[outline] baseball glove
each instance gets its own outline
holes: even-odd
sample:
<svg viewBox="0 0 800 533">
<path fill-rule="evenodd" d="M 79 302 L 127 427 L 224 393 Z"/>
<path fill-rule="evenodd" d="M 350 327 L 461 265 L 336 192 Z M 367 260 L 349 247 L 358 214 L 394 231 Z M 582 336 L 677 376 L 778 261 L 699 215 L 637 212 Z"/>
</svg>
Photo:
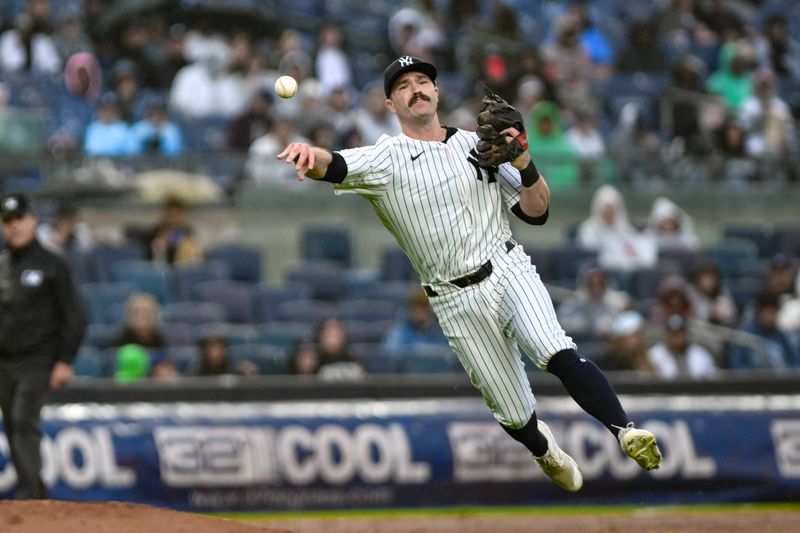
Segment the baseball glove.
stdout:
<svg viewBox="0 0 800 533">
<path fill-rule="evenodd" d="M 486 85 L 484 83 L 484 91 L 485 95 L 477 119 L 478 126 L 476 132 L 480 139 L 476 147 L 479 165 L 483 167 L 493 167 L 513 160 L 528 149 L 528 142 L 521 113 Z M 500 132 L 512 127 L 521 132 L 510 141 L 506 141 L 506 134 Z"/>
</svg>

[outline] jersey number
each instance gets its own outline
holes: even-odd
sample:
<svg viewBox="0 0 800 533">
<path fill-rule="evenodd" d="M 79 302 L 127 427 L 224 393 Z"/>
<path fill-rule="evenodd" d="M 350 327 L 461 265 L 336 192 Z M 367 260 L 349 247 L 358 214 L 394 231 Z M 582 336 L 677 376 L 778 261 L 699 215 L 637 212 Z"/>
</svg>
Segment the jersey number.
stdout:
<svg viewBox="0 0 800 533">
<path fill-rule="evenodd" d="M 494 183 L 497 181 L 496 174 L 498 170 L 497 167 L 483 168 L 478 165 L 477 153 L 474 148 L 470 152 L 467 161 L 474 167 L 476 174 L 476 178 L 478 181 L 482 181 L 485 174 L 487 177 L 487 183 Z"/>
</svg>

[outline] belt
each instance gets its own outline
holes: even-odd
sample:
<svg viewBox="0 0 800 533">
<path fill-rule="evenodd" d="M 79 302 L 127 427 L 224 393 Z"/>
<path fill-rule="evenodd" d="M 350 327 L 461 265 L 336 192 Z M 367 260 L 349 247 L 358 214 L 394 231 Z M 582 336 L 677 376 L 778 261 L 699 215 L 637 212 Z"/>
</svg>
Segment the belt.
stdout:
<svg viewBox="0 0 800 533">
<path fill-rule="evenodd" d="M 460 288 L 464 288 L 481 282 L 488 277 L 492 273 L 493 269 L 492 262 L 489 259 L 476 270 L 466 275 L 449 281 L 448 283 L 456 286 Z M 423 289 L 428 297 L 434 297 L 439 295 L 430 285 L 423 285 Z M 516 246 L 516 242 L 508 239 L 505 243 L 507 254 Z"/>
</svg>

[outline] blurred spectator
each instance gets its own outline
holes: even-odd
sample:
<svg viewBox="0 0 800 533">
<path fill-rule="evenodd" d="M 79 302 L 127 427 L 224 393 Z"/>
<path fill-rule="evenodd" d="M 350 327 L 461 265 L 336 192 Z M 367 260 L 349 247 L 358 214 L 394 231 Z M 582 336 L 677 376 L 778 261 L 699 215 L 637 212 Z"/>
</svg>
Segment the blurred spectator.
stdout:
<svg viewBox="0 0 800 533">
<path fill-rule="evenodd" d="M 719 55 L 719 69 L 709 77 L 707 84 L 709 91 L 722 97 L 730 111 L 738 112 L 743 103 L 752 94 L 752 79 L 751 70 L 753 62 L 752 51 L 747 44 L 741 42 L 733 43 L 724 44 Z"/>
<path fill-rule="evenodd" d="M 171 111 L 193 118 L 200 118 L 213 116 L 232 117 L 244 110 L 250 97 L 239 74 L 230 75 L 226 70 L 227 56 L 209 55 L 198 58 L 196 62 L 189 64 L 178 71 L 174 79 L 170 90 L 169 103 Z"/>
<path fill-rule="evenodd" d="M 111 73 L 113 84 L 113 89 L 118 101 L 118 105 L 121 119 L 127 123 L 131 124 L 140 117 L 138 111 L 142 101 L 142 92 L 139 84 L 136 64 L 132 60 L 124 59 L 115 63 Z"/>
<path fill-rule="evenodd" d="M 430 0 L 421 0 L 402 8 L 392 15 L 388 22 L 388 34 L 391 47 L 396 55 L 410 55 L 429 61 L 435 61 L 435 56 L 446 44 L 446 36 L 436 16 L 434 2 Z"/>
<path fill-rule="evenodd" d="M 158 83 L 156 65 L 148 51 L 151 44 L 151 36 L 145 19 L 134 17 L 127 22 L 118 35 L 117 54 L 118 61 L 132 64 L 133 68 L 131 70 L 137 76 L 136 83 L 144 87 L 156 87 Z"/>
<path fill-rule="evenodd" d="M 729 363 L 731 368 L 740 370 L 755 369 L 772 369 L 777 371 L 789 369 L 800 369 L 800 352 L 794 337 L 779 330 L 777 326 L 777 318 L 780 306 L 779 299 L 775 293 L 764 292 L 756 296 L 754 320 L 743 329 L 762 338 L 764 343 L 764 351 L 744 346 L 736 346 L 731 350 Z"/>
<path fill-rule="evenodd" d="M 170 197 L 163 203 L 161 213 L 157 224 L 151 231 L 147 240 L 146 252 L 148 259 L 169 264 L 192 264 L 202 261 L 202 251 L 193 229 L 187 221 L 187 211 L 186 204 L 180 199 L 176 197 Z"/>
<path fill-rule="evenodd" d="M 322 379 L 336 381 L 360 380 L 366 372 L 364 367 L 351 352 L 346 331 L 343 325 L 338 319 L 331 318 L 322 322 L 317 330 L 315 339 L 320 361 L 317 373 Z"/>
<path fill-rule="evenodd" d="M 326 105 L 322 112 L 326 122 L 332 125 L 338 134 L 350 129 L 353 125 L 353 111 L 352 100 L 348 91 L 343 87 L 336 87 L 331 89 L 326 100 Z"/>
<path fill-rule="evenodd" d="M 100 95 L 102 88 L 102 73 L 99 63 L 94 55 L 88 52 L 79 52 L 70 56 L 66 63 L 64 75 L 66 88 L 70 93 L 78 98 L 89 101 L 96 99 Z"/>
<path fill-rule="evenodd" d="M 589 110 L 578 110 L 576 113 L 576 121 L 575 125 L 569 128 L 566 133 L 567 139 L 570 143 L 577 151 L 581 159 L 588 160 L 596 160 L 602 158 L 606 152 L 606 148 L 604 139 L 598 128 L 595 114 Z"/>
<path fill-rule="evenodd" d="M 191 28 L 185 35 L 185 57 L 190 62 L 202 61 L 207 58 L 212 57 L 220 58 L 220 61 L 225 62 L 231 54 L 230 47 L 224 36 L 215 29 L 215 23 L 212 19 L 212 14 L 201 13 L 194 22 Z"/>
<path fill-rule="evenodd" d="M 739 119 L 748 134 L 746 146 L 748 155 L 756 157 L 783 157 L 794 154 L 797 150 L 794 123 L 790 108 L 782 98 L 777 94 L 775 77 L 771 70 L 765 69 L 758 69 L 753 79 L 753 94 L 743 101 L 739 114 Z"/>
<path fill-rule="evenodd" d="M 699 344 L 690 341 L 688 322 L 685 317 L 676 314 L 668 316 L 664 323 L 664 340 L 651 347 L 648 351 L 648 358 L 656 373 L 659 377 L 667 379 L 679 379 L 683 378 L 698 379 L 707 379 L 712 378 L 718 373 L 713 357 L 709 351 Z"/>
<path fill-rule="evenodd" d="M 541 101 L 534 106 L 529 115 L 529 125 L 527 129 L 531 155 L 542 174 L 546 176 L 550 185 L 556 187 L 570 186 L 577 183 L 579 175 L 579 163 L 577 150 L 569 141 L 562 128 L 559 108 L 551 102 Z"/>
<path fill-rule="evenodd" d="M 150 372 L 150 366 L 151 364 L 149 352 L 142 346 L 135 343 L 121 345 L 116 353 L 115 360 L 115 369 L 113 377 L 116 382 L 122 384 L 132 383 L 147 378 Z"/>
<path fill-rule="evenodd" d="M 610 350 L 599 358 L 598 364 L 604 371 L 633 371 L 652 376 L 656 371 L 648 357 L 645 336 L 645 321 L 639 313 L 634 311 L 627 311 L 618 315 L 612 322 L 609 340 Z"/>
<path fill-rule="evenodd" d="M 247 173 L 250 180 L 257 184 L 278 183 L 288 186 L 297 186 L 296 172 L 291 165 L 286 165 L 274 157 L 288 144 L 309 142 L 306 138 L 296 132 L 294 121 L 286 116 L 278 115 L 268 133 L 254 141 L 249 150 L 246 165 Z"/>
<path fill-rule="evenodd" d="M 349 59 L 344 49 L 344 34 L 342 28 L 335 23 L 323 22 L 318 31 L 318 49 L 315 62 L 316 77 L 320 82 L 323 99 L 335 88 L 343 88 L 348 91 L 352 89 L 352 74 Z"/>
<path fill-rule="evenodd" d="M 53 40 L 46 34 L 39 31 L 34 27 L 33 20 L 29 14 L 23 12 L 17 15 L 14 21 L 14 27 L 4 32 L 0 37 L 0 71 L 11 72 L 23 71 L 56 74 L 61 68 L 61 59 Z"/>
<path fill-rule="evenodd" d="M 669 67 L 669 59 L 658 38 L 657 25 L 648 20 L 639 20 L 631 23 L 628 28 L 628 43 L 618 58 L 615 66 L 619 72 L 632 73 L 632 72 L 661 73 L 668 71 Z"/>
<path fill-rule="evenodd" d="M 176 124 L 170 120 L 165 102 L 155 99 L 148 104 L 145 118 L 137 122 L 131 127 L 132 149 L 132 154 L 158 154 L 169 157 L 179 156 L 183 151 L 182 133 Z"/>
<path fill-rule="evenodd" d="M 602 267 L 591 267 L 579 273 L 579 278 L 577 282 L 577 289 L 572 296 L 564 300 L 558 308 L 557 314 L 559 322 L 568 333 L 590 333 L 598 339 L 606 338 L 610 331 L 614 318 L 630 306 L 631 300 L 627 293 L 610 288 L 611 281 L 608 273 Z"/>
<path fill-rule="evenodd" d="M 614 52 L 610 42 L 603 33 L 595 24 L 591 18 L 588 9 L 591 0 L 573 0 L 568 3 L 567 9 L 567 13 L 575 17 L 578 26 L 580 30 L 580 41 L 582 46 L 586 51 L 594 64 L 611 65 L 614 61 Z"/>
<path fill-rule="evenodd" d="M 100 99 L 95 119 L 87 127 L 84 139 L 84 151 L 87 155 L 99 157 L 118 157 L 131 154 L 132 138 L 129 126 L 120 117 L 117 97 L 112 93 L 105 93 Z"/>
<path fill-rule="evenodd" d="M 714 260 L 702 260 L 694 267 L 690 284 L 687 290 L 694 318 L 706 322 L 730 327 L 734 326 L 737 318 L 737 311 L 735 302 L 728 288 L 724 286 L 719 266 Z"/>
<path fill-rule="evenodd" d="M 706 155 L 712 150 L 713 142 L 709 134 L 704 111 L 715 104 L 708 96 L 704 85 L 705 65 L 698 57 L 691 55 L 685 55 L 678 60 L 671 71 L 671 82 L 664 92 L 662 102 L 667 108 L 669 122 L 671 126 L 669 133 L 674 140 L 678 140 L 682 143 L 681 152 L 690 155 Z M 721 120 L 724 110 L 717 111 L 714 106 L 717 116 Z"/>
<path fill-rule="evenodd" d="M 630 182 L 645 184 L 656 179 L 662 179 L 664 171 L 660 152 L 662 145 L 659 135 L 648 122 L 638 103 L 634 102 L 626 102 L 619 113 L 618 120 L 611 133 L 608 144 L 609 151 L 621 173 L 622 178 Z"/>
<path fill-rule="evenodd" d="M 654 266 L 656 259 L 656 251 L 655 244 L 650 236 L 638 232 L 629 221 L 623 198 L 617 189 L 609 185 L 604 185 L 597 189 L 592 200 L 590 217 L 579 225 L 577 236 L 577 244 L 583 248 L 597 251 L 599 264 L 609 270 L 627 272 L 641 268 Z"/>
<path fill-rule="evenodd" d="M 58 205 L 55 214 L 55 220 L 51 223 L 41 223 L 37 230 L 37 237 L 42 244 L 52 249 L 67 253 L 72 252 L 86 253 L 94 249 L 94 239 L 91 230 L 88 225 L 80 220 L 77 207 L 71 203 L 63 202 Z"/>
<path fill-rule="evenodd" d="M 734 9 L 730 6 L 731 2 L 720 0 L 709 0 L 699 5 L 698 16 L 701 21 L 717 36 L 719 41 L 724 43 L 734 41 L 743 37 L 745 30 L 745 26 L 744 22 Z"/>
<path fill-rule="evenodd" d="M 238 152 L 247 151 L 253 142 L 258 138 L 268 133 L 273 123 L 273 106 L 274 98 L 270 90 L 263 88 L 254 95 L 250 108 L 231 121 L 228 130 L 228 148 Z"/>
<path fill-rule="evenodd" d="M 62 57 L 69 57 L 79 53 L 91 53 L 93 50 L 93 44 L 84 30 L 80 9 L 75 5 L 68 5 L 63 8 L 58 19 L 58 26 L 52 37 L 54 45 Z"/>
<path fill-rule="evenodd" d="M 549 78 L 545 63 L 537 48 L 527 47 L 520 51 L 516 59 L 516 67 L 518 71 L 516 78 L 516 84 L 518 88 L 517 102 L 524 101 L 526 105 L 516 106 L 525 116 L 539 100 L 547 100 L 559 104 L 557 90 L 553 81 Z M 525 82 L 534 79 L 540 83 L 536 89 L 532 86 L 524 89 Z M 535 100 L 531 100 L 531 95 L 524 94 L 535 92 Z"/>
<path fill-rule="evenodd" d="M 129 345 L 137 345 L 147 350 L 149 358 L 149 375 L 156 373 L 160 376 L 169 375 L 173 364 L 166 359 L 165 342 L 162 334 L 159 321 L 160 307 L 154 296 L 148 293 L 135 293 L 129 297 L 125 307 L 124 322 L 112 345 L 121 349 Z M 162 365 L 166 368 L 158 368 Z"/>
<path fill-rule="evenodd" d="M 756 40 L 756 53 L 759 65 L 770 69 L 780 77 L 800 81 L 800 44 L 791 36 L 785 15 L 780 13 L 773 13 L 765 20 L 764 35 Z"/>
<path fill-rule="evenodd" d="M 181 24 L 173 24 L 169 29 L 167 37 L 156 65 L 156 76 L 157 82 L 156 87 L 161 90 L 169 90 L 172 85 L 174 78 L 181 69 L 189 64 L 186 53 L 186 28 Z"/>
<path fill-rule="evenodd" d="M 388 330 L 383 340 L 383 347 L 385 351 L 397 356 L 402 356 L 411 352 L 416 347 L 434 345 L 448 345 L 448 342 L 441 329 L 424 291 L 420 290 L 415 292 L 409 297 L 406 315 Z"/>
<path fill-rule="evenodd" d="M 320 120 L 309 129 L 308 136 L 312 146 L 317 146 L 325 149 L 331 152 L 339 148 L 338 144 L 340 136 L 331 124 L 323 120 Z"/>
<path fill-rule="evenodd" d="M 572 15 L 563 15 L 555 21 L 555 42 L 544 46 L 543 53 L 546 63 L 546 71 L 549 79 L 553 80 L 556 87 L 559 101 L 565 109 L 571 111 L 579 109 L 597 109 L 597 103 L 592 92 L 592 85 L 603 77 L 595 71 L 590 58 L 580 41 L 581 22 Z"/>
<path fill-rule="evenodd" d="M 259 371 L 257 366 L 249 360 L 243 359 L 237 361 L 236 365 L 233 365 L 230 357 L 227 344 L 224 338 L 212 335 L 202 339 L 199 344 L 199 362 L 197 370 L 197 376 L 216 376 L 236 374 L 248 376 L 257 375 Z"/>
<path fill-rule="evenodd" d="M 401 131 L 398 119 L 394 113 L 390 112 L 386 105 L 386 100 L 383 87 L 380 82 L 372 82 L 366 86 L 362 92 L 362 105 L 352 113 L 354 125 L 361 131 L 365 145 L 375 144 L 380 136 L 385 134 L 391 136 L 398 135 Z"/>
<path fill-rule="evenodd" d="M 303 341 L 299 341 L 292 346 L 289 352 L 287 363 L 287 370 L 289 374 L 301 376 L 315 376 L 320 368 L 320 356 L 314 344 Z"/>
<path fill-rule="evenodd" d="M 28 15 L 31 19 L 34 32 L 50 35 L 54 32 L 53 18 L 53 13 L 51 0 L 27 0 L 24 13 Z"/>
<path fill-rule="evenodd" d="M 655 324 L 663 324 L 668 317 L 674 315 L 679 315 L 688 318 L 693 317 L 693 311 L 688 293 L 688 285 L 685 279 L 677 275 L 669 275 L 660 282 L 657 294 L 658 299 L 656 304 L 650 311 L 648 318 L 649 322 Z"/>
<path fill-rule="evenodd" d="M 654 200 L 648 222 L 647 231 L 652 237 L 658 250 L 694 250 L 698 248 L 699 243 L 692 218 L 681 208 L 666 197 L 659 197 Z"/>
<path fill-rule="evenodd" d="M 713 177 L 718 180 L 724 180 L 734 185 L 743 186 L 760 178 L 757 162 L 753 159 L 748 157 L 746 150 L 747 142 L 747 133 L 738 121 L 731 119 L 727 119 L 716 133 L 716 149 L 712 156 L 710 161 Z"/>
<path fill-rule="evenodd" d="M 670 48 L 680 53 L 686 52 L 690 47 L 701 45 L 707 46 L 716 44 L 716 36 L 702 21 L 699 17 L 698 3 L 694 0 L 667 0 L 660 5 L 664 6 L 655 13 L 654 20 L 658 21 L 659 34 L 663 36 Z"/>
<path fill-rule="evenodd" d="M 794 294 L 789 297 L 785 297 L 781 304 L 777 321 L 779 329 L 785 332 L 800 336 L 800 270 L 798 270 L 795 280 L 795 285 Z"/>
</svg>

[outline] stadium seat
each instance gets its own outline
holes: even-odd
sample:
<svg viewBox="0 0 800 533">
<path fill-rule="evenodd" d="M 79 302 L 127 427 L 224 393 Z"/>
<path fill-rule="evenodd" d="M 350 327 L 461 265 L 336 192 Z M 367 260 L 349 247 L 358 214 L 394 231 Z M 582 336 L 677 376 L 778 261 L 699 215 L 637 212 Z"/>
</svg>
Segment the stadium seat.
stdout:
<svg viewBox="0 0 800 533">
<path fill-rule="evenodd" d="M 631 296 L 637 300 L 649 300 L 657 297 L 659 287 L 664 279 L 668 276 L 676 274 L 676 272 L 672 267 L 659 265 L 653 268 L 641 268 L 631 273 L 630 286 Z"/>
<path fill-rule="evenodd" d="M 117 282 L 126 282 L 134 284 L 138 291 L 152 294 L 162 306 L 173 301 L 171 270 L 166 266 L 142 260 L 124 260 L 115 262 L 111 266 L 111 280 Z"/>
<path fill-rule="evenodd" d="M 740 240 L 726 239 L 718 244 L 705 248 L 703 252 L 715 260 L 719 266 L 723 277 L 729 279 L 735 277 L 743 265 L 757 259 L 758 251 L 755 244 L 746 240 Z"/>
<path fill-rule="evenodd" d="M 259 374 L 266 375 L 287 374 L 287 366 L 286 353 L 271 345 L 265 344 L 255 344 L 249 343 L 247 344 L 234 345 L 229 348 L 229 354 L 231 366 L 236 373 L 240 373 L 238 367 L 239 363 L 244 360 L 251 362 L 258 368 Z"/>
<path fill-rule="evenodd" d="M 118 245 L 106 243 L 100 243 L 93 249 L 90 255 L 89 261 L 91 272 L 91 279 L 94 281 L 112 281 L 112 267 L 116 262 L 123 261 L 145 260 L 144 252 L 141 244 L 132 240 L 127 240 Z"/>
<path fill-rule="evenodd" d="M 773 249 L 775 253 L 782 253 L 791 258 L 800 258 L 800 228 L 796 225 L 781 225 L 775 228 L 773 236 Z"/>
<path fill-rule="evenodd" d="M 764 225 L 745 225 L 735 224 L 733 225 L 726 225 L 723 230 L 723 238 L 727 240 L 740 240 L 749 241 L 755 244 L 760 258 L 766 258 L 772 255 L 773 251 L 773 239 L 772 230 L 768 227 Z"/>
<path fill-rule="evenodd" d="M 256 311 L 258 318 L 261 322 L 269 322 L 275 320 L 275 310 L 281 304 L 289 301 L 304 300 L 309 299 L 311 292 L 309 288 L 303 285 L 287 284 L 276 286 L 261 282 L 256 289 Z"/>
<path fill-rule="evenodd" d="M 97 378 L 106 376 L 106 369 L 103 358 L 99 350 L 90 346 L 82 346 L 79 351 L 73 362 L 73 368 L 75 376 L 89 377 L 93 377 Z"/>
<path fill-rule="evenodd" d="M 180 375 L 192 375 L 197 373 L 199 366 L 199 351 L 197 346 L 193 345 L 186 345 L 182 346 L 177 346 L 169 347 L 166 352 L 167 360 L 171 362 Z"/>
<path fill-rule="evenodd" d="M 673 249 L 661 249 L 658 253 L 658 266 L 671 270 L 686 277 L 690 276 L 695 265 L 700 257 L 699 253 L 695 251 L 679 248 Z"/>
<path fill-rule="evenodd" d="M 597 252 L 574 246 L 568 245 L 554 250 L 552 254 L 552 271 L 553 281 L 566 286 L 574 288 L 578 272 L 583 268 L 597 263 Z"/>
<path fill-rule="evenodd" d="M 256 285 L 248 283 L 224 280 L 226 281 L 212 281 L 200 283 L 196 286 L 196 292 L 200 301 L 215 303 L 223 307 L 228 321 L 235 323 L 254 323 L 256 318 L 255 308 L 256 296 Z"/>
<path fill-rule="evenodd" d="M 118 324 L 117 319 L 109 314 L 109 309 L 115 305 L 124 305 L 130 295 L 136 291 L 136 287 L 133 283 L 119 282 L 94 282 L 81 285 L 81 292 L 85 302 L 90 323 L 95 323 Z"/>
<path fill-rule="evenodd" d="M 194 344 L 196 340 L 196 330 L 194 325 L 182 323 L 163 323 L 160 328 L 161 333 L 167 346 L 178 346 Z"/>
<path fill-rule="evenodd" d="M 380 342 L 384 337 L 388 331 L 396 322 L 392 319 L 376 321 L 343 320 L 343 325 L 347 333 L 349 342 Z"/>
<path fill-rule="evenodd" d="M 301 257 L 303 261 L 310 262 L 322 261 L 335 263 L 345 268 L 349 268 L 352 263 L 351 246 L 349 233 L 346 229 L 309 226 L 301 229 Z"/>
<path fill-rule="evenodd" d="M 382 300 L 389 300 L 394 302 L 400 306 L 406 306 L 409 298 L 412 294 L 421 289 L 417 282 L 409 281 L 391 281 L 387 282 L 379 283 L 367 288 L 363 297 Z"/>
<path fill-rule="evenodd" d="M 362 299 L 343 300 L 336 305 L 336 316 L 342 320 L 352 320 L 366 322 L 377 322 L 395 319 L 403 306 L 399 306 L 397 302 L 390 300 L 382 300 L 366 298 Z"/>
<path fill-rule="evenodd" d="M 195 338 L 199 341 L 210 336 L 221 337 L 229 347 L 240 344 L 246 344 L 254 341 L 256 337 L 256 327 L 252 325 L 225 323 L 217 323 L 197 326 L 194 332 Z"/>
<path fill-rule="evenodd" d="M 296 342 L 309 341 L 313 338 L 314 332 L 313 326 L 302 322 L 271 322 L 255 326 L 254 342 L 262 344 L 267 344 L 287 352 Z"/>
<path fill-rule="evenodd" d="M 179 302 L 170 304 L 164 307 L 161 314 L 162 321 L 166 323 L 182 323 L 196 325 L 224 322 L 228 321 L 225 308 L 221 304 L 210 302 Z"/>
<path fill-rule="evenodd" d="M 227 265 L 229 278 L 236 281 L 256 283 L 262 280 L 262 274 L 263 252 L 259 249 L 245 244 L 225 244 L 210 248 L 206 253 L 206 256 L 209 261 L 218 261 Z"/>
<path fill-rule="evenodd" d="M 83 344 L 101 350 L 109 348 L 112 344 L 120 331 L 120 327 L 118 324 L 96 323 L 91 323 L 87 326 Z"/>
<path fill-rule="evenodd" d="M 463 370 L 457 358 L 447 346 L 427 346 L 417 348 L 400 358 L 400 367 L 404 373 L 413 374 L 452 373 Z"/>
<path fill-rule="evenodd" d="M 303 323 L 315 326 L 327 319 L 335 316 L 336 309 L 334 304 L 328 301 L 311 299 L 313 300 L 299 300 L 286 302 L 277 306 L 275 317 L 277 321 Z"/>
<path fill-rule="evenodd" d="M 176 301 L 182 301 L 191 300 L 196 298 L 195 287 L 200 283 L 211 281 L 217 281 L 230 279 L 230 274 L 228 265 L 221 261 L 207 261 L 203 263 L 195 265 L 177 265 L 173 267 L 174 296 Z"/>
<path fill-rule="evenodd" d="M 417 276 L 410 261 L 401 248 L 394 246 L 389 246 L 382 251 L 380 267 L 380 279 L 387 281 L 407 281 L 416 280 Z"/>
<path fill-rule="evenodd" d="M 353 343 L 350 345 L 353 355 L 357 357 L 364 365 L 369 373 L 374 374 L 391 374 L 397 372 L 397 361 L 394 357 L 383 350 L 380 343 L 368 343 Z"/>
<path fill-rule="evenodd" d="M 302 285 L 309 288 L 311 299 L 334 301 L 338 300 L 345 294 L 346 290 L 345 272 L 341 266 L 335 263 L 321 261 L 312 263 L 304 262 L 290 266 L 286 271 L 286 279 L 288 283 Z"/>
</svg>

